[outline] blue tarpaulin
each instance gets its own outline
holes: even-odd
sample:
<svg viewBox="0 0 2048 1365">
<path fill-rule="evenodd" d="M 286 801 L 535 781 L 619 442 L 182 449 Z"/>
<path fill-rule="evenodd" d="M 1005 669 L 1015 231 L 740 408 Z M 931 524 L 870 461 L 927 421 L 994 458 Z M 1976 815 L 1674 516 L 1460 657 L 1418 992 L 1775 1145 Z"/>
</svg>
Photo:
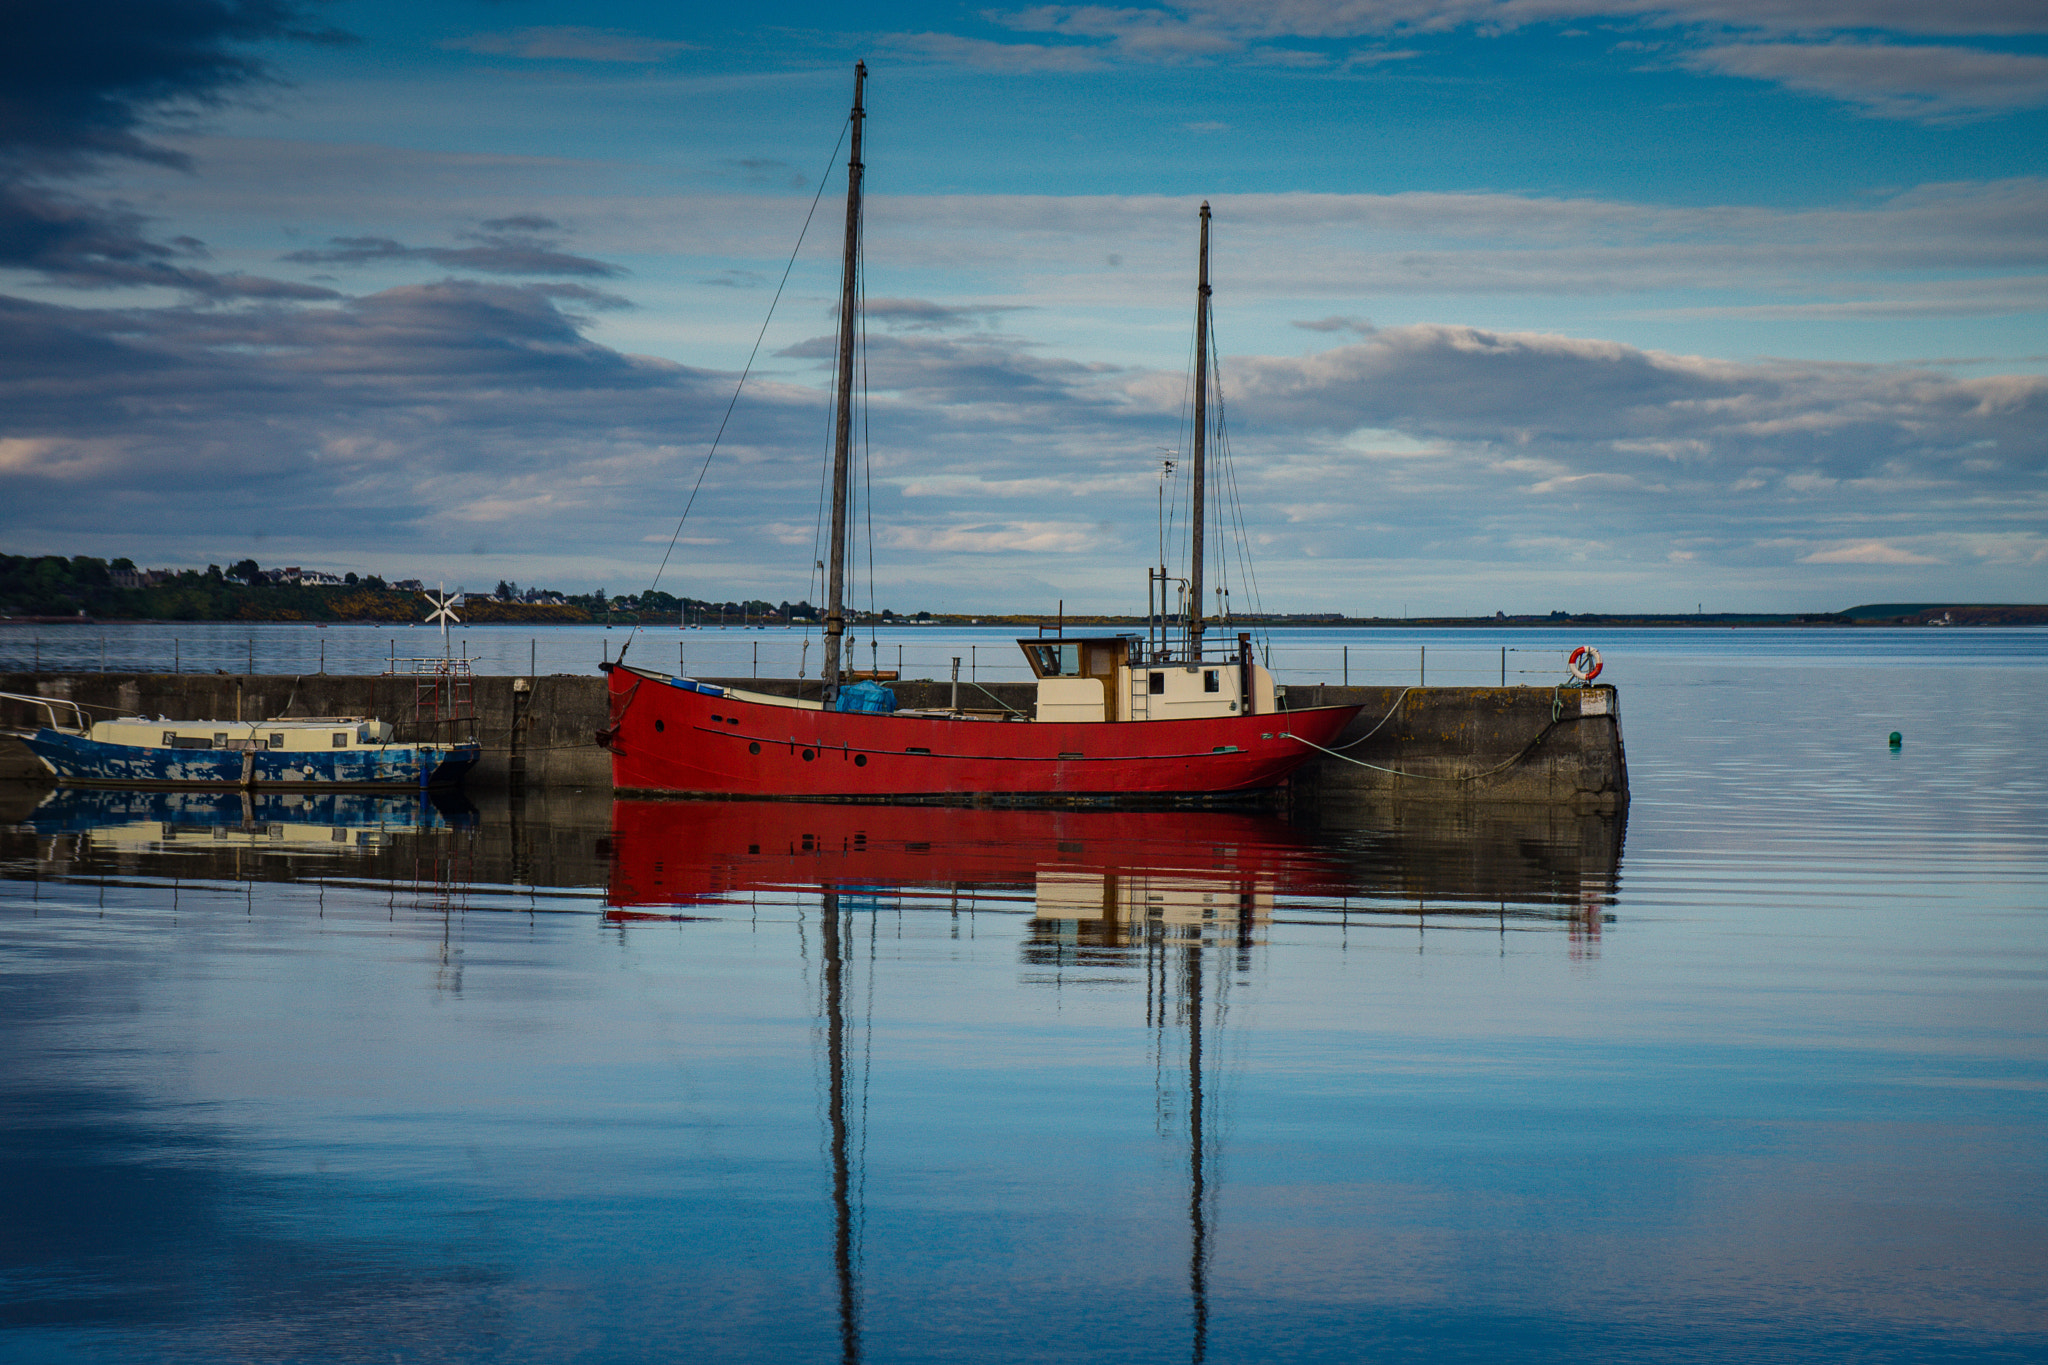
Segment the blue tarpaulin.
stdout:
<svg viewBox="0 0 2048 1365">
<path fill-rule="evenodd" d="M 873 681 L 861 681 L 841 688 L 835 706 L 836 711 L 884 714 L 892 713 L 896 707 L 896 698 L 889 689 Z"/>
</svg>

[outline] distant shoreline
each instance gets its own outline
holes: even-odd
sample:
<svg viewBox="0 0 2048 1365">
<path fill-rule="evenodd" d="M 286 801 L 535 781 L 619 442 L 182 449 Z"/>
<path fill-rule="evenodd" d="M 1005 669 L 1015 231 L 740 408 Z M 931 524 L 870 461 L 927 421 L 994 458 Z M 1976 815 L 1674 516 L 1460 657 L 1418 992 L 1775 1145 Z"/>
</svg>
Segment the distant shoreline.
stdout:
<svg viewBox="0 0 2048 1365">
<path fill-rule="evenodd" d="M 1995 627 L 2048 627 L 2048 605 L 1950 604 L 1912 607 L 1893 616 L 1881 608 L 1856 608 L 1844 613 L 1735 613 L 1668 615 L 1589 613 L 1551 616 L 1363 618 L 1324 616 L 1240 617 L 1226 623 L 1209 622 L 1209 630 L 1219 636 L 1243 630 L 1551 629 L 1576 627 L 1690 629 L 1809 629 Z M 1067 628 L 1141 630 L 1147 625 L 1144 617 L 1088 614 L 996 615 L 966 613 L 849 621 L 849 625 L 912 629 L 973 628 L 1033 630 L 1063 622 Z M 167 620 L 163 618 L 68 616 L 0 616 L 0 626 L 216 626 L 293 625 L 315 628 L 423 629 L 419 620 L 370 618 L 318 621 L 288 617 Z M 665 613 L 648 620 L 621 611 L 609 619 L 486 619 L 461 622 L 457 630 L 475 626 L 544 628 L 596 626 L 677 628 L 673 616 Z M 688 630 L 746 631 L 817 628 L 815 623 L 771 618 L 745 624 L 692 624 Z"/>
</svg>

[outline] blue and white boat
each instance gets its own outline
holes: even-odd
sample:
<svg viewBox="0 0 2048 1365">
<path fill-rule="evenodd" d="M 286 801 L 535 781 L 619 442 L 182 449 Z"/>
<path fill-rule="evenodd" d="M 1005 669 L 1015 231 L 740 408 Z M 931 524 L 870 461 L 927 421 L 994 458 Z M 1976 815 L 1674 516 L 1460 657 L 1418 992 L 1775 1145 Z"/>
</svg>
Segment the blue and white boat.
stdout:
<svg viewBox="0 0 2048 1365">
<path fill-rule="evenodd" d="M 440 744 L 397 742 L 392 724 L 365 717 L 299 717 L 244 721 L 205 720 L 181 721 L 133 716 L 91 723 L 76 702 L 0 692 L 0 699 L 42 707 L 48 720 L 36 728 L 3 731 L 24 743 L 61 783 L 150 787 L 233 786 L 404 790 L 457 785 L 481 755 L 475 741 Z"/>
</svg>

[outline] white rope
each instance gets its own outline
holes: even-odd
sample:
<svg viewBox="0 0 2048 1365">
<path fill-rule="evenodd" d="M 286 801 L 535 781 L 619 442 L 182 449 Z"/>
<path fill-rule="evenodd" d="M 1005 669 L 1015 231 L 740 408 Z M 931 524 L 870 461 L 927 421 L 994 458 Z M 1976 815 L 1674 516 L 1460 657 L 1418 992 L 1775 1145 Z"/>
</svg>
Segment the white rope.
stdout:
<svg viewBox="0 0 2048 1365">
<path fill-rule="evenodd" d="M 1460 782 L 1472 781 L 1501 772 L 1521 761 L 1558 722 L 1554 721 L 1513 756 L 1493 768 L 1467 775 L 1416 774 L 1383 767 L 1352 758 L 1332 749 L 1288 732 L 1281 732 L 1280 737 L 1292 739 L 1347 763 L 1391 775 L 1420 780 L 1434 780 Z"/>
<path fill-rule="evenodd" d="M 1392 707 L 1372 729 L 1339 748 L 1349 749 L 1369 738 L 1387 723 L 1398 710 L 1403 700 L 1415 688 L 1409 687 L 1402 690 L 1395 700 Z"/>
</svg>

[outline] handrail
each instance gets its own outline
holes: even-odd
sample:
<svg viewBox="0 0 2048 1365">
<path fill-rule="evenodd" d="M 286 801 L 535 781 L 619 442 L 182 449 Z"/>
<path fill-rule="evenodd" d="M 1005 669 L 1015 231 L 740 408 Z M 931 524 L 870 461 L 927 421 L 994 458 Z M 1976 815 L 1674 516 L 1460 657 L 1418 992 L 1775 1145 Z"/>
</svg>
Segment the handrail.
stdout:
<svg viewBox="0 0 2048 1365">
<path fill-rule="evenodd" d="M 0 692 L 0 700 L 17 701 L 44 708 L 48 712 L 50 720 L 49 728 L 59 730 L 64 729 L 57 717 L 57 706 L 63 706 L 70 708 L 77 722 L 76 729 L 81 735 L 90 729 L 90 723 L 79 703 L 68 699 L 56 699 L 31 695 Z"/>
</svg>

